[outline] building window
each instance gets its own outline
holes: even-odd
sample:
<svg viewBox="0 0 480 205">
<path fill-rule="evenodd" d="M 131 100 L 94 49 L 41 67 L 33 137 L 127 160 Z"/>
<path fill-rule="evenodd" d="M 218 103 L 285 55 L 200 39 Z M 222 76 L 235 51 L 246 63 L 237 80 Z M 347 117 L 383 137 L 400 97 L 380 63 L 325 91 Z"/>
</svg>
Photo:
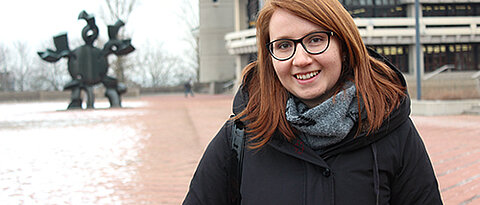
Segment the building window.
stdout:
<svg viewBox="0 0 480 205">
<path fill-rule="evenodd" d="M 474 52 L 476 56 L 474 59 L 475 60 L 475 64 L 474 64 L 476 68 L 476 70 L 480 70 L 480 44 L 473 44 L 474 50 Z"/>
<path fill-rule="evenodd" d="M 248 28 L 254 28 L 256 25 L 257 15 L 259 11 L 259 1 L 262 1 L 260 0 L 248 0 L 247 7 L 248 24 Z"/>
<path fill-rule="evenodd" d="M 340 0 L 340 1 L 353 17 L 394 17 L 406 17 L 406 6 L 399 4 L 398 0 Z"/>
<path fill-rule="evenodd" d="M 384 56 L 401 71 L 404 73 L 408 73 L 409 72 L 408 67 L 408 58 L 409 46 L 407 45 L 382 45 L 378 46 L 368 46 L 372 48 L 380 54 Z"/>
<path fill-rule="evenodd" d="M 425 17 L 430 16 L 428 17 L 441 16 L 480 16 L 480 4 L 476 3 L 477 4 L 424 4 L 422 5 L 423 15 Z"/>
<path fill-rule="evenodd" d="M 480 44 L 440 44 L 430 45 L 423 45 L 425 72 L 431 72 L 445 65 L 450 64 L 455 66 L 454 71 L 465 71 L 480 70 L 479 62 L 478 57 L 480 56 L 479 51 Z"/>
</svg>

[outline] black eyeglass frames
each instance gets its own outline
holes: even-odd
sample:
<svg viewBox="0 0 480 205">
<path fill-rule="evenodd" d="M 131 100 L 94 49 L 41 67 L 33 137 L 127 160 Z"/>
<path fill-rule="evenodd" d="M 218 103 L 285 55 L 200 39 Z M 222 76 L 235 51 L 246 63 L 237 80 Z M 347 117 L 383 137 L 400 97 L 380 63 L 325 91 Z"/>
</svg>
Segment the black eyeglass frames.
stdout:
<svg viewBox="0 0 480 205">
<path fill-rule="evenodd" d="M 296 51 L 296 46 L 299 42 L 307 53 L 315 55 L 320 54 L 324 52 L 328 49 L 330 42 L 330 37 L 335 34 L 331 31 L 319 31 L 310 33 L 303 37 L 299 39 L 278 39 L 273 41 L 266 44 L 266 46 L 270 54 L 276 59 L 280 61 L 284 61 L 288 60 L 293 57 Z"/>
</svg>

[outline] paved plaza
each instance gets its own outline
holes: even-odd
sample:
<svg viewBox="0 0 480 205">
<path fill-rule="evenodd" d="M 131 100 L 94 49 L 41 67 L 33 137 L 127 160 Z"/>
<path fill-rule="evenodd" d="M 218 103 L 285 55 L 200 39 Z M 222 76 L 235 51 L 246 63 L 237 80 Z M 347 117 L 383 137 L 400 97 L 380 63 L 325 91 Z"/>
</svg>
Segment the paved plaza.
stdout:
<svg viewBox="0 0 480 205">
<path fill-rule="evenodd" d="M 0 103 L 0 201 L 4 204 L 154 204 L 177 205 L 181 203 L 188 189 L 189 182 L 205 147 L 231 113 L 232 95 L 197 95 L 193 98 L 185 98 L 182 94 L 168 95 L 142 96 L 138 98 L 125 98 L 123 104 L 125 108 L 105 109 L 107 102 L 101 100 L 95 104 L 98 109 L 65 111 L 68 101 L 38 102 Z M 480 116 L 460 115 L 458 116 L 412 116 L 430 154 L 439 182 L 444 203 L 448 205 L 480 205 Z"/>
</svg>

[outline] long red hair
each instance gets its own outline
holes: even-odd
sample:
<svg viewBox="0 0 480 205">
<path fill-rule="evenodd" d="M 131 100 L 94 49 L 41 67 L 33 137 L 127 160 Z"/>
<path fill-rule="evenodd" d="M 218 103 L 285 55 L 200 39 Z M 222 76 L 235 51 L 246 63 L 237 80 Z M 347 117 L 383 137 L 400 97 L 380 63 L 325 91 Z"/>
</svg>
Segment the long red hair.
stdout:
<svg viewBox="0 0 480 205">
<path fill-rule="evenodd" d="M 362 123 L 366 123 L 366 131 L 370 132 L 379 128 L 388 115 L 399 105 L 405 89 L 401 84 L 395 72 L 382 62 L 370 56 L 364 44 L 357 28 L 351 16 L 337 0 L 269 0 L 259 13 L 256 26 L 258 54 L 257 61 L 246 66 L 243 72 L 243 83 L 249 94 L 249 100 L 244 110 L 236 117 L 248 122 L 246 125 L 247 131 L 251 135 L 249 148 L 256 149 L 262 147 L 268 142 L 277 130 L 281 133 L 290 141 L 296 137 L 293 128 L 289 125 L 285 115 L 288 92 L 281 84 L 275 73 L 271 58 L 265 45 L 269 42 L 269 22 L 276 9 L 285 9 L 293 14 L 333 32 L 342 44 L 342 53 L 346 56 L 346 60 L 342 66 L 342 73 L 337 85 L 341 84 L 348 79 L 353 79 L 357 89 L 357 98 L 363 100 L 363 108 L 366 114 L 366 122 L 359 121 L 357 133 L 361 131 Z M 341 86 L 335 86 L 336 92 L 340 92 Z"/>
</svg>

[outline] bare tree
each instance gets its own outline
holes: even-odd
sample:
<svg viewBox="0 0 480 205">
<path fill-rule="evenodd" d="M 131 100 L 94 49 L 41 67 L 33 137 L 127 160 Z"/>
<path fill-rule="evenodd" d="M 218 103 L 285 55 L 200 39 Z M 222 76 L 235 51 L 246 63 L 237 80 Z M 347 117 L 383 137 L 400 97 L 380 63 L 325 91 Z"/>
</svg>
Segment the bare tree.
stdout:
<svg viewBox="0 0 480 205">
<path fill-rule="evenodd" d="M 151 45 L 146 46 L 143 50 L 137 53 L 137 60 L 139 63 L 136 73 L 141 75 L 138 83 L 148 87 L 158 87 L 171 85 L 175 81 L 174 77 L 176 72 L 178 72 L 180 59 L 178 57 L 168 54 L 164 48 L 162 42 L 157 45 Z"/>
<path fill-rule="evenodd" d="M 104 20 L 114 22 L 119 19 L 120 19 L 126 24 L 128 21 L 131 14 L 137 5 L 137 1 L 135 0 L 105 0 L 106 6 L 107 6 L 108 16 L 104 15 Z"/>
<path fill-rule="evenodd" d="M 8 69 L 7 70 L 8 65 L 8 61 L 7 63 L 8 58 L 9 50 L 7 46 L 5 44 L 1 43 L 0 44 L 0 90 L 3 91 L 13 90 L 12 81 L 13 81 L 12 76 Z"/>
<path fill-rule="evenodd" d="M 63 59 L 56 63 L 50 63 L 43 61 L 39 59 L 37 64 L 35 65 L 39 65 L 35 68 L 35 73 L 36 73 L 34 82 L 33 87 L 38 90 L 54 90 L 56 91 L 63 90 L 63 87 L 68 81 L 71 77 L 69 76 L 68 71 L 66 59 Z"/>
<path fill-rule="evenodd" d="M 8 50 L 6 46 L 2 43 L 0 43 L 0 72 L 2 72 L 6 73 L 7 71 L 7 64 L 6 66 L 7 54 Z"/>
<path fill-rule="evenodd" d="M 31 53 L 28 46 L 26 42 L 17 41 L 12 44 L 14 45 L 13 52 L 12 64 L 10 67 L 13 74 L 15 78 L 15 84 L 19 91 L 24 91 L 30 88 L 29 86 L 30 80 L 29 78 L 32 77 L 30 71 L 33 65 Z"/>
<path fill-rule="evenodd" d="M 133 11 L 137 5 L 137 0 L 105 0 L 107 13 L 102 13 L 102 17 L 107 24 L 113 24 L 118 20 L 122 20 L 126 24 L 127 24 L 130 16 Z M 125 71 L 132 68 L 132 63 L 128 62 L 129 56 L 119 56 L 115 57 L 110 60 L 110 66 L 113 70 L 116 76 L 119 81 L 124 82 L 127 80 L 124 75 Z M 127 38 L 127 33 L 125 29 L 121 29 L 118 34 L 120 39 Z"/>
<path fill-rule="evenodd" d="M 186 29 L 185 33 L 185 37 L 183 39 L 189 47 L 187 48 L 186 52 L 189 58 L 184 58 L 185 65 L 190 68 L 194 69 L 196 75 L 198 74 L 199 64 L 199 39 L 198 35 L 199 29 L 199 19 L 198 4 L 198 0 L 182 0 L 182 2 L 177 17 L 181 22 Z"/>
</svg>

